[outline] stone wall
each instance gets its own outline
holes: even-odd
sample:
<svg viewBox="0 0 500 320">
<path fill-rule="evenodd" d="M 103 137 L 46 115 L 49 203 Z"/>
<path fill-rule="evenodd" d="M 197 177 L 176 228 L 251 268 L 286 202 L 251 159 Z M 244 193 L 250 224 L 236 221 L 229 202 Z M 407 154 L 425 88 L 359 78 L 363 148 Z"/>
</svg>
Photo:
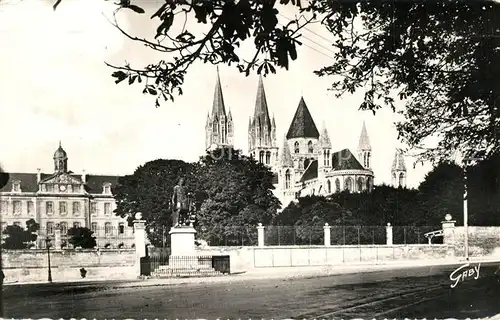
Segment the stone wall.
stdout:
<svg viewBox="0 0 500 320">
<path fill-rule="evenodd" d="M 432 260 L 452 258 L 454 253 L 453 248 L 447 245 L 368 245 L 364 246 L 277 246 L 255 247 L 209 247 L 202 249 L 198 249 L 198 255 L 230 255 L 231 273 L 248 271 L 254 268 L 268 267 L 323 266 L 349 264 L 376 263 L 381 264 L 399 261 L 424 260 Z"/>
<path fill-rule="evenodd" d="M 469 248 L 469 256 L 473 257 L 484 256 L 489 256 L 496 255 L 500 249 L 500 227 L 486 227 L 468 226 Z M 449 238 L 449 244 L 455 247 L 456 255 L 463 255 L 464 251 L 464 242 L 465 228 L 462 226 L 453 228 L 453 236 Z"/>
<path fill-rule="evenodd" d="M 136 253 L 134 249 L 124 249 L 120 250 L 116 249 L 102 249 L 98 251 L 94 250 L 50 250 L 50 257 L 52 278 L 54 282 L 73 280 L 82 280 L 79 269 L 84 268 L 87 272 L 85 279 L 130 279 L 136 277 Z M 16 282 L 48 281 L 48 262 L 47 251 L 43 250 L 2 250 L 2 265 L 5 276 L 5 283 Z"/>
</svg>

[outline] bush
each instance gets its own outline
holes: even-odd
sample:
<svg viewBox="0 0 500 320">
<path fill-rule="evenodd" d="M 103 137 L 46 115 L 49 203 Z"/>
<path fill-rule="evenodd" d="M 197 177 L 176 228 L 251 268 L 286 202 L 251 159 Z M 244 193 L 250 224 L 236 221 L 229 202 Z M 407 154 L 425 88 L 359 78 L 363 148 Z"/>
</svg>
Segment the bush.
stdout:
<svg viewBox="0 0 500 320">
<path fill-rule="evenodd" d="M 68 236 L 70 237 L 69 242 L 74 248 L 80 247 L 84 249 L 93 249 L 96 245 L 96 240 L 93 235 L 93 231 L 87 228 L 83 227 L 73 227 L 68 230 Z"/>
</svg>

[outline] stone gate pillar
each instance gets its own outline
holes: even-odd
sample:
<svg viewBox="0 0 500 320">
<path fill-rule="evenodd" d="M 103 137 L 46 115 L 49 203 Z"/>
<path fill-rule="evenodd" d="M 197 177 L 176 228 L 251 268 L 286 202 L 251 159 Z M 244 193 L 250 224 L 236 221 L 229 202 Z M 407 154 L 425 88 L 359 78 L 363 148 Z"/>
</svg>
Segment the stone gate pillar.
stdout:
<svg viewBox="0 0 500 320">
<path fill-rule="evenodd" d="M 389 245 L 393 245 L 393 228 L 389 222 L 386 227 L 386 244 Z"/>
<path fill-rule="evenodd" d="M 257 228 L 258 234 L 258 246 L 260 247 L 264 247 L 264 226 L 262 226 L 262 223 L 259 223 Z"/>
<path fill-rule="evenodd" d="M 58 225 L 57 223 L 54 229 L 54 249 L 57 250 L 61 250 L 61 231 L 59 223 Z"/>
<path fill-rule="evenodd" d="M 324 245 L 326 246 L 330 246 L 331 244 L 331 232 L 330 228 L 331 228 L 328 223 L 325 223 L 324 228 L 323 226 L 324 232 Z"/>
<path fill-rule="evenodd" d="M 136 265 L 137 275 L 140 276 L 140 259 L 146 256 L 146 239 L 145 224 L 145 220 L 142 220 L 142 213 L 135 213 L 135 220 L 133 221 L 134 233 L 135 246 L 136 254 Z"/>
</svg>

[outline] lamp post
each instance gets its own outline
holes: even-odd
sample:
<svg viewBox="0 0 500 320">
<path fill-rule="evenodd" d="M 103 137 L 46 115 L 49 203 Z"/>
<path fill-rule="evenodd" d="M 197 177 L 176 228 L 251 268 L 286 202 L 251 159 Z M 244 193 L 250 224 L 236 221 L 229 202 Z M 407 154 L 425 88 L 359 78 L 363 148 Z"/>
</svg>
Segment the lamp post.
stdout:
<svg viewBox="0 0 500 320">
<path fill-rule="evenodd" d="M 467 184 L 468 186 L 467 180 L 468 166 L 470 161 L 477 160 L 481 160 L 481 158 L 471 157 L 465 157 L 463 160 L 463 168 L 464 182 L 463 205 L 463 209 L 464 231 L 464 255 L 466 260 L 469 261 L 468 239 L 468 199 Z"/>
<path fill-rule="evenodd" d="M 51 283 L 52 283 L 51 265 L 50 260 L 50 242 L 51 240 L 49 236 L 48 235 L 45 239 L 47 251 L 48 261 L 48 282 Z"/>
</svg>

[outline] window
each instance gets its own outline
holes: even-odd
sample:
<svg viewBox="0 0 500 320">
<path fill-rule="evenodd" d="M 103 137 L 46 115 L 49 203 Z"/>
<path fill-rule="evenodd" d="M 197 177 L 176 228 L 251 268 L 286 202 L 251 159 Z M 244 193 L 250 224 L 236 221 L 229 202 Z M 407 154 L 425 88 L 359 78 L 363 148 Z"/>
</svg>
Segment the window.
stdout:
<svg viewBox="0 0 500 320">
<path fill-rule="evenodd" d="M 291 188 L 290 187 L 290 170 L 287 170 L 285 174 L 285 189 Z"/>
<path fill-rule="evenodd" d="M 402 187 L 404 186 L 404 174 L 402 173 L 400 173 L 399 178 L 399 186 Z"/>
<path fill-rule="evenodd" d="M 67 213 L 67 203 L 63 201 L 59 202 L 59 214 L 62 215 L 66 215 Z"/>
<path fill-rule="evenodd" d="M 364 185 L 365 185 L 362 177 L 359 177 L 358 180 L 358 191 L 363 191 L 364 189 Z"/>
<path fill-rule="evenodd" d="M 46 204 L 46 214 L 50 215 L 53 214 L 53 202 L 51 201 L 47 201 Z"/>
<path fill-rule="evenodd" d="M 54 227 L 53 222 L 48 222 L 47 221 L 46 226 L 47 235 L 53 235 L 54 233 Z"/>
<path fill-rule="evenodd" d="M 349 178 L 346 178 L 344 185 L 344 189 L 347 191 L 351 192 L 352 190 L 352 178 L 348 177 Z"/>
<path fill-rule="evenodd" d="M 80 213 L 80 202 L 73 202 L 72 208 L 73 212 L 73 215 L 78 216 Z"/>
<path fill-rule="evenodd" d="M 366 183 L 366 187 L 368 191 L 371 191 L 371 183 L 372 185 L 371 180 L 371 178 L 367 178 Z"/>
<path fill-rule="evenodd" d="M 330 195 L 331 191 L 331 184 L 330 180 L 327 180 L 327 191 Z"/>
<path fill-rule="evenodd" d="M 8 203 L 6 200 L 2 200 L 1 202 L 0 200 L 0 211 L 2 214 L 6 214 L 7 213 Z"/>
<path fill-rule="evenodd" d="M 21 201 L 17 200 L 16 200 L 12 202 L 13 206 L 13 214 L 16 215 L 20 215 L 21 213 Z"/>
<path fill-rule="evenodd" d="M 268 150 L 268 152 L 266 152 L 266 164 L 270 164 L 271 162 L 271 154 Z"/>
<path fill-rule="evenodd" d="M 111 194 L 111 187 L 109 183 L 107 185 L 106 183 L 103 187 L 103 193 L 106 194 Z"/>
<path fill-rule="evenodd" d="M 118 229 L 119 227 L 119 234 L 124 234 L 125 232 L 125 227 L 123 223 L 120 223 Z"/>
<path fill-rule="evenodd" d="M 309 153 L 313 153 L 313 145 L 312 141 L 309 141 L 308 144 L 308 151 Z"/>
<path fill-rule="evenodd" d="M 90 205 L 90 210 L 91 214 L 92 214 L 96 215 L 97 213 L 97 203 L 95 202 L 91 202 Z"/>
<path fill-rule="evenodd" d="M 260 163 L 264 163 L 264 151 L 260 151 L 259 154 L 259 161 Z"/>
<path fill-rule="evenodd" d="M 34 205 L 33 201 L 28 201 L 27 204 L 27 211 L 29 215 L 35 214 L 34 213 Z"/>
<path fill-rule="evenodd" d="M 110 236 L 112 233 L 112 227 L 111 223 L 107 222 L 105 224 L 105 234 L 106 236 Z"/>
<path fill-rule="evenodd" d="M 328 150 L 326 150 L 326 157 L 325 155 L 326 165 L 329 166 L 330 166 L 330 151 Z"/>
<path fill-rule="evenodd" d="M 109 203 L 105 203 L 104 206 L 104 213 L 105 215 L 109 215 L 111 210 L 111 204 Z"/>
<path fill-rule="evenodd" d="M 14 192 L 20 192 L 21 190 L 20 186 L 20 182 L 19 181 L 15 181 L 14 183 L 13 181 L 12 190 Z"/>
<path fill-rule="evenodd" d="M 299 153 L 299 144 L 300 143 L 296 142 L 294 144 L 294 153 L 297 154 Z"/>
<path fill-rule="evenodd" d="M 337 178 L 335 182 L 336 190 L 336 192 L 340 192 L 340 182 L 338 178 Z"/>
<path fill-rule="evenodd" d="M 60 225 L 61 235 L 67 235 L 68 231 L 68 226 L 67 222 L 61 222 Z"/>
<path fill-rule="evenodd" d="M 73 225 L 74 228 L 80 228 L 81 226 L 80 222 L 74 222 Z"/>
<path fill-rule="evenodd" d="M 96 222 L 92 222 L 91 225 L 91 230 L 95 235 L 97 232 L 98 224 Z"/>
</svg>

